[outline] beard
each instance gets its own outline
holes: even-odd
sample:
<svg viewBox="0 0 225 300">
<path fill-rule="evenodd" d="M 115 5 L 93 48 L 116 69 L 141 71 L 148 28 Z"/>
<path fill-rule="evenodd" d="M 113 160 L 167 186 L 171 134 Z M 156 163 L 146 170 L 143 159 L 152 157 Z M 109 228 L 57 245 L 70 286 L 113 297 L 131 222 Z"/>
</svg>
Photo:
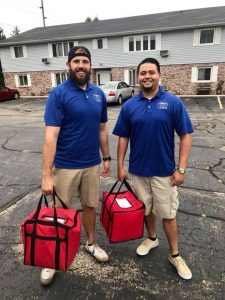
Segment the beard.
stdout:
<svg viewBox="0 0 225 300">
<path fill-rule="evenodd" d="M 70 76 L 72 77 L 75 83 L 79 86 L 85 85 L 86 84 L 90 81 L 90 77 L 91 71 L 83 68 L 77 68 L 74 70 L 73 71 L 70 67 L 69 72 Z M 83 77 L 77 77 L 80 75 L 77 75 L 79 71 L 81 71 L 85 73 L 85 76 Z"/>
<path fill-rule="evenodd" d="M 148 87 L 146 87 L 142 86 L 142 90 L 143 92 L 148 93 L 154 90 L 153 84 L 152 86 Z"/>
</svg>

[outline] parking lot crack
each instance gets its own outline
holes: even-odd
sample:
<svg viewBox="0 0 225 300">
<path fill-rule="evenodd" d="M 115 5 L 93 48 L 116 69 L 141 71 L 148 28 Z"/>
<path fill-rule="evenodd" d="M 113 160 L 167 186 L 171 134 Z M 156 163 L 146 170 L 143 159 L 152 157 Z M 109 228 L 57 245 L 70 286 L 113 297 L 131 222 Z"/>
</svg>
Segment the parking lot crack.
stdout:
<svg viewBox="0 0 225 300">
<path fill-rule="evenodd" d="M 7 138 L 6 138 L 5 142 L 0 146 L 5 150 L 15 152 L 24 153 L 28 153 L 39 154 L 43 153 L 40 151 L 34 151 L 25 149 L 21 150 L 17 149 L 12 149 L 8 147 L 6 147 L 6 146 L 10 140 L 16 136 L 18 132 L 16 131 L 14 131 L 14 134 Z"/>
<path fill-rule="evenodd" d="M 221 221 L 225 222 L 225 218 L 221 217 L 216 217 L 211 215 L 207 215 L 207 217 L 203 217 L 202 214 L 200 214 L 192 212 L 187 211 L 180 209 L 178 209 L 179 212 L 185 214 L 185 215 L 189 215 L 198 217 L 212 219 L 212 220 Z"/>
</svg>

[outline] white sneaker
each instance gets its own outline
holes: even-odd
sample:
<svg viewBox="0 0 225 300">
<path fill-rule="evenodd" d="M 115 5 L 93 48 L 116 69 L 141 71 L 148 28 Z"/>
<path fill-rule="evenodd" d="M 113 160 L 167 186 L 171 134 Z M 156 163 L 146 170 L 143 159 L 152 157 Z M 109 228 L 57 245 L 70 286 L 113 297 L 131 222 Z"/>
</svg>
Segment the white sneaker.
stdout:
<svg viewBox="0 0 225 300">
<path fill-rule="evenodd" d="M 181 256 L 173 257 L 169 254 L 168 259 L 172 265 L 176 268 L 177 272 L 182 279 L 188 280 L 192 278 L 192 274 L 185 261 Z"/>
<path fill-rule="evenodd" d="M 89 246 L 87 242 L 86 246 L 86 250 L 88 253 L 89 254 L 96 258 L 97 261 L 101 262 L 105 262 L 109 261 L 109 257 L 106 252 L 102 249 L 95 243 L 93 243 L 93 244 Z"/>
<path fill-rule="evenodd" d="M 154 241 L 148 238 L 149 239 L 144 240 L 140 246 L 136 249 L 136 253 L 141 256 L 147 255 L 151 249 L 152 249 L 158 246 L 159 242 L 158 238 L 157 237 L 155 241 Z"/>
<path fill-rule="evenodd" d="M 42 285 L 47 285 L 51 283 L 54 277 L 54 275 L 56 271 L 55 269 L 43 268 L 45 269 L 42 269 L 40 276 L 40 281 Z"/>
</svg>

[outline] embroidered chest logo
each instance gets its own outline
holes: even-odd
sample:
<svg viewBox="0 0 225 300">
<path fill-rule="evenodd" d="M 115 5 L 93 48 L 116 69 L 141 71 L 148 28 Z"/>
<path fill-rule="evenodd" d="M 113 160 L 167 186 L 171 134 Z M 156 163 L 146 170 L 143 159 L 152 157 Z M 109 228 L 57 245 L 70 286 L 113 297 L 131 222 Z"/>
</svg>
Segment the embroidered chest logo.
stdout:
<svg viewBox="0 0 225 300">
<path fill-rule="evenodd" d="M 101 102 L 101 96 L 98 94 L 93 94 L 93 97 L 96 102 Z"/>
<path fill-rule="evenodd" d="M 168 107 L 168 103 L 166 102 L 159 102 L 157 105 L 158 109 L 167 109 Z"/>
</svg>

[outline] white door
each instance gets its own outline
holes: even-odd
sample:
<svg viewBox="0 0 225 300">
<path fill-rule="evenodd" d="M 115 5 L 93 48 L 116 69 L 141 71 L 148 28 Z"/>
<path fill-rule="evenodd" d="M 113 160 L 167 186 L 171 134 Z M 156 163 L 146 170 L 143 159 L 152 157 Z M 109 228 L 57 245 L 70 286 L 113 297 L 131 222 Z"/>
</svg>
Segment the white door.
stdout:
<svg viewBox="0 0 225 300">
<path fill-rule="evenodd" d="M 96 77 L 97 85 L 100 85 L 106 82 L 111 81 L 111 73 L 108 71 L 98 71 L 100 72 L 96 72 Z"/>
</svg>

